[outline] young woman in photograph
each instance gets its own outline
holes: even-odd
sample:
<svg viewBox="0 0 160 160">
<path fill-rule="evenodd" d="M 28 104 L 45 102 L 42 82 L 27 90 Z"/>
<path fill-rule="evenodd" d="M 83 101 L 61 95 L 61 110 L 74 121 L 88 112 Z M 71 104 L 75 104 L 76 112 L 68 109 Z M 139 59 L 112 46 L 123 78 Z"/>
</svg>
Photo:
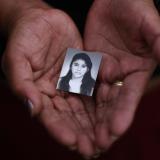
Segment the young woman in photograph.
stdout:
<svg viewBox="0 0 160 160">
<path fill-rule="evenodd" d="M 87 54 L 83 53 L 79 53 L 74 56 L 73 56 L 69 69 L 68 73 L 63 77 L 60 78 L 59 84 L 58 88 L 62 90 L 71 92 L 76 93 L 78 93 L 90 96 L 91 95 L 92 95 L 93 90 L 95 82 L 91 75 L 92 63 L 90 58 Z"/>
</svg>

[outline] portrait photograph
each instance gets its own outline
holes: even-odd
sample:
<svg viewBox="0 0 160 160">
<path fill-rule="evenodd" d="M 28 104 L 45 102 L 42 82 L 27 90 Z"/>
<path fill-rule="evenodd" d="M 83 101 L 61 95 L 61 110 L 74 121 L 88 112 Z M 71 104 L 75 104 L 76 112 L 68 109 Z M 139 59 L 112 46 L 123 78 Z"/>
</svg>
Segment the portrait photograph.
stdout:
<svg viewBox="0 0 160 160">
<path fill-rule="evenodd" d="M 85 95 L 90 96 L 92 96 L 94 90 L 95 84 L 97 77 L 99 69 L 102 56 L 100 53 L 96 52 L 91 52 L 78 50 L 76 49 L 68 48 L 66 54 L 64 61 L 58 81 L 57 85 L 57 89 L 67 92 L 68 92 Z"/>
</svg>

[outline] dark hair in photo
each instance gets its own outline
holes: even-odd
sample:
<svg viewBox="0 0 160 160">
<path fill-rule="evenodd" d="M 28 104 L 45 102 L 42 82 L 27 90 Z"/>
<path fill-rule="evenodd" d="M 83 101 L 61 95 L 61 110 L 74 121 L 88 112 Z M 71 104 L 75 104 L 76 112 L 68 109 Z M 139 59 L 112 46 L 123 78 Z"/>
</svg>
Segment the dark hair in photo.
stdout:
<svg viewBox="0 0 160 160">
<path fill-rule="evenodd" d="M 80 93 L 86 95 L 90 95 L 95 83 L 95 80 L 92 78 L 91 73 L 92 63 L 90 58 L 87 54 L 83 53 L 79 53 L 75 55 L 74 55 L 72 59 L 68 73 L 63 77 L 61 79 L 59 85 L 59 89 L 61 89 L 65 91 L 69 91 L 69 82 L 72 78 L 72 73 L 71 68 L 74 61 L 79 60 L 79 59 L 84 60 L 85 64 L 86 63 L 88 70 L 84 76 L 82 80 L 82 83 L 80 89 Z"/>
</svg>

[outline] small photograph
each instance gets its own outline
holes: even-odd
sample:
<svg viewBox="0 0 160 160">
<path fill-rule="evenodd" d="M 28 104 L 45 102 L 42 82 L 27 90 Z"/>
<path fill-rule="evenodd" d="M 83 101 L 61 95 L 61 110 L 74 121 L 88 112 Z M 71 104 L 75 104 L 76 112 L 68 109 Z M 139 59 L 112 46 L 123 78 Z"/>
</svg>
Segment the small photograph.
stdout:
<svg viewBox="0 0 160 160">
<path fill-rule="evenodd" d="M 92 96 L 96 80 L 102 56 L 100 53 L 96 52 L 91 52 L 83 51 L 75 49 L 70 48 L 68 49 L 67 50 L 66 55 L 64 61 L 60 75 L 57 85 L 57 89 L 73 93 L 75 93 L 90 96 Z"/>
</svg>

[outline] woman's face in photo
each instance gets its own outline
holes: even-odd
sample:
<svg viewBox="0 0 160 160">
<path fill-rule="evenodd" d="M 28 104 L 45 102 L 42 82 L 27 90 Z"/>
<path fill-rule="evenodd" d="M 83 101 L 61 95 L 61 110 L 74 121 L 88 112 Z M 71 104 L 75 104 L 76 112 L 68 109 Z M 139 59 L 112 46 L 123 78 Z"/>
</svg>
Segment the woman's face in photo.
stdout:
<svg viewBox="0 0 160 160">
<path fill-rule="evenodd" d="M 88 69 L 86 64 L 84 60 L 80 59 L 77 60 L 72 63 L 71 69 L 72 71 L 72 76 L 75 78 L 80 78 L 84 76 Z"/>
</svg>

